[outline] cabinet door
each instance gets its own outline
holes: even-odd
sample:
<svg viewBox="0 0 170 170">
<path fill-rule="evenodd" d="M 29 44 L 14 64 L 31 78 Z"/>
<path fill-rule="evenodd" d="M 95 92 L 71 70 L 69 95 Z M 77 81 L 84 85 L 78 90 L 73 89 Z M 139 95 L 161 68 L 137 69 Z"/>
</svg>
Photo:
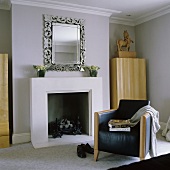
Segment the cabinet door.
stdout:
<svg viewBox="0 0 170 170">
<path fill-rule="evenodd" d="M 6 54 L 0 54 L 0 148 L 4 148 L 9 146 L 9 126 L 8 109 L 8 55 Z"/>
<path fill-rule="evenodd" d="M 145 59 L 133 58 L 113 58 L 111 61 L 111 90 L 110 88 L 111 94 L 111 108 L 115 109 L 118 107 L 120 98 L 121 99 L 146 99 L 146 66 Z"/>
</svg>

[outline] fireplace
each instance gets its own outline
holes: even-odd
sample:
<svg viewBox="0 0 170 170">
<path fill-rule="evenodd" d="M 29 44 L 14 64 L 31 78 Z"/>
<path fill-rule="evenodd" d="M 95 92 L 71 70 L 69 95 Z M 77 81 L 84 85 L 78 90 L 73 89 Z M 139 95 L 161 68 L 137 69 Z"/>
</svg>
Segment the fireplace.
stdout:
<svg viewBox="0 0 170 170">
<path fill-rule="evenodd" d="M 50 145 L 50 141 L 48 137 L 48 127 L 49 117 L 48 113 L 50 109 L 48 106 L 52 104 L 49 101 L 49 96 L 54 96 L 58 95 L 59 96 L 64 95 L 69 101 L 70 94 L 73 98 L 77 95 L 78 100 L 83 100 L 83 104 L 87 102 L 86 107 L 81 104 L 82 110 L 83 110 L 81 117 L 82 122 L 84 127 L 83 132 L 90 136 L 94 136 L 94 112 L 97 111 L 103 110 L 102 85 L 102 77 L 67 77 L 65 78 L 31 78 L 30 81 L 30 109 L 31 137 L 31 141 L 34 147 L 37 148 Z M 60 109 L 63 109 L 60 104 Z M 64 105 L 65 109 L 68 107 Z M 88 123 L 85 124 L 86 120 Z M 77 112 L 80 112 L 78 109 Z M 55 110 L 54 112 L 51 114 L 54 114 Z M 76 114 L 80 114 L 82 113 L 78 113 Z M 84 118 L 85 121 L 83 122 Z"/>
<path fill-rule="evenodd" d="M 77 122 L 80 122 L 81 130 L 82 134 L 86 134 L 88 135 L 90 134 L 89 129 L 89 102 L 88 97 L 89 99 L 89 93 L 87 92 L 73 92 L 67 93 L 69 92 L 65 93 L 56 93 L 48 94 L 48 122 L 49 124 L 53 123 L 53 125 L 57 121 L 59 129 L 62 131 L 59 126 L 62 121 L 69 121 L 74 125 L 73 128 L 70 128 L 72 131 L 75 127 L 75 130 L 73 134 L 76 134 L 76 126 Z"/>
</svg>

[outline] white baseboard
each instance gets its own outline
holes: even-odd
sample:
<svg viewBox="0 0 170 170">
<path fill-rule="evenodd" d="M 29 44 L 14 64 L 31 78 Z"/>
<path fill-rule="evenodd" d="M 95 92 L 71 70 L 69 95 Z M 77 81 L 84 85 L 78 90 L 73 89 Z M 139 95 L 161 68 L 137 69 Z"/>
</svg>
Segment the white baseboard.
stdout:
<svg viewBox="0 0 170 170">
<path fill-rule="evenodd" d="M 31 141 L 31 137 L 30 133 L 22 133 L 20 134 L 13 134 L 12 137 L 12 144 L 17 144 L 30 142 Z"/>
<path fill-rule="evenodd" d="M 13 134 L 12 139 L 12 144 L 17 144 L 30 142 L 31 140 L 31 134 L 29 133 L 22 133 L 20 134 Z M 161 127 L 160 129 L 162 130 L 165 129 L 166 125 L 167 124 L 163 122 L 159 122 Z"/>
</svg>

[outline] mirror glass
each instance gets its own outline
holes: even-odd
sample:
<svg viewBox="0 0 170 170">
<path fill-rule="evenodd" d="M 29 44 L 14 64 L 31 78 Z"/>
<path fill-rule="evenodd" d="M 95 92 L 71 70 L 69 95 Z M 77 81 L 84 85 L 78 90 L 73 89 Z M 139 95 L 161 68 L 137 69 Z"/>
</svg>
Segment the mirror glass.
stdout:
<svg viewBox="0 0 170 170">
<path fill-rule="evenodd" d="M 51 64 L 50 70 L 61 71 L 80 71 L 82 65 L 84 65 L 85 59 L 85 36 L 84 29 L 83 20 L 79 19 L 67 18 L 55 16 L 48 15 L 44 15 L 44 64 L 47 65 Z"/>
<path fill-rule="evenodd" d="M 55 63 L 68 64 L 79 64 L 80 62 L 80 43 L 79 45 L 80 39 L 80 26 L 78 25 L 59 24 L 54 24 L 56 25 L 53 25 L 53 29 L 52 44 L 52 58 Z"/>
</svg>

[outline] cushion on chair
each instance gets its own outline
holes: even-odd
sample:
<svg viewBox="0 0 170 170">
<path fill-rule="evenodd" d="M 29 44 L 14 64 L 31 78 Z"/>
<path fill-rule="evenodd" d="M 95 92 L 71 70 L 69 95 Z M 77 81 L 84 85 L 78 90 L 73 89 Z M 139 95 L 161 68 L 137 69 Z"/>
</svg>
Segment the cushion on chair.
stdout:
<svg viewBox="0 0 170 170">
<path fill-rule="evenodd" d="M 149 101 L 147 100 L 127 100 L 124 99 L 120 100 L 118 111 L 120 120 L 121 119 L 129 119 L 141 108 L 149 104 Z"/>
<path fill-rule="evenodd" d="M 116 131 L 117 132 L 110 131 L 104 127 L 103 129 L 101 128 L 99 132 L 99 139 L 98 137 L 99 143 L 99 150 L 102 151 L 118 154 L 121 154 L 131 156 L 138 156 L 139 154 L 139 134 L 140 136 L 139 129 L 140 124 L 139 123 L 134 127 L 132 127 L 130 132 Z"/>
</svg>

